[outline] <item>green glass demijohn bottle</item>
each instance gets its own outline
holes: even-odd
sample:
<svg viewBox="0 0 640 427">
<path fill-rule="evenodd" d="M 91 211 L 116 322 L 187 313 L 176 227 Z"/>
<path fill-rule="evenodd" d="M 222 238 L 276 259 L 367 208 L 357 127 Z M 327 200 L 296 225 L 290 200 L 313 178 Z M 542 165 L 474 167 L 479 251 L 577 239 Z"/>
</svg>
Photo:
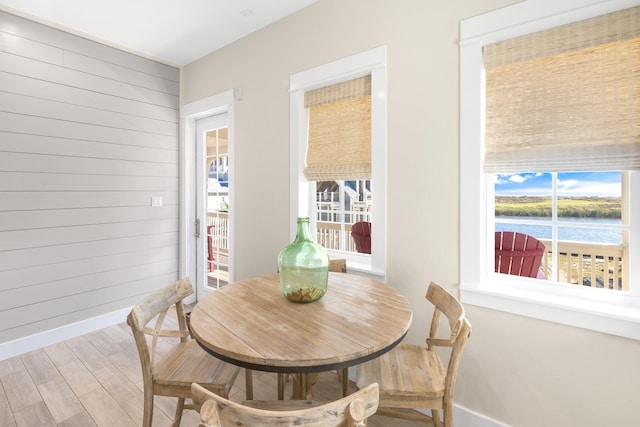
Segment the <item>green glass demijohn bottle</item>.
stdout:
<svg viewBox="0 0 640 427">
<path fill-rule="evenodd" d="M 283 295 L 292 302 L 301 303 L 308 303 L 320 299 L 327 291 L 329 256 L 325 248 L 314 241 L 310 234 L 310 221 L 308 217 L 302 217 L 297 219 L 297 233 L 294 241 L 280 252 L 278 259 L 278 265 Z"/>
</svg>

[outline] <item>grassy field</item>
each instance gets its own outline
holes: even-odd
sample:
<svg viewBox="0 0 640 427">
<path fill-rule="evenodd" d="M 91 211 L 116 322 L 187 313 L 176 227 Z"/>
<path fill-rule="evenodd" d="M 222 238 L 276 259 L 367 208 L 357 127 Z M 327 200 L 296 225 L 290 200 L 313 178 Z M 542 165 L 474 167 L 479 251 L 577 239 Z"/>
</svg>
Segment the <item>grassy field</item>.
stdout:
<svg viewBox="0 0 640 427">
<path fill-rule="evenodd" d="M 558 217 L 586 218 L 600 218 L 621 219 L 621 198 L 617 197 L 591 197 L 587 198 L 561 197 L 558 200 Z M 502 216 L 551 217 L 551 197 L 519 196 L 496 196 L 495 201 L 495 216 Z"/>
</svg>

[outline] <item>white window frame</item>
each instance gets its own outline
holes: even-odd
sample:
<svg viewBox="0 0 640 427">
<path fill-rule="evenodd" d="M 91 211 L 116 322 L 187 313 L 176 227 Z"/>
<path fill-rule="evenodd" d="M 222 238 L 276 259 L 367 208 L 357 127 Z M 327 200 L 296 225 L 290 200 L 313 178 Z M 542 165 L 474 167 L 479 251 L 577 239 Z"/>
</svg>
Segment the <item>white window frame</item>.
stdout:
<svg viewBox="0 0 640 427">
<path fill-rule="evenodd" d="M 304 106 L 304 92 L 371 74 L 372 89 L 371 128 L 372 173 L 371 190 L 373 195 L 372 210 L 375 221 L 372 234 L 372 255 L 357 254 L 337 251 L 329 251 L 331 258 L 347 258 L 349 271 L 357 271 L 384 279 L 386 275 L 386 119 L 386 95 L 387 91 L 386 66 L 386 47 L 382 46 L 360 53 L 292 75 L 290 79 L 290 184 L 291 203 L 290 210 L 291 238 L 295 237 L 296 217 L 307 216 L 312 219 L 312 232 L 315 233 L 315 199 L 316 187 L 315 182 L 309 182 L 304 175 L 308 133 L 308 111 Z"/>
<path fill-rule="evenodd" d="M 613 292 L 581 286 L 563 286 L 535 279 L 496 274 L 493 270 L 493 251 L 494 233 L 487 225 L 494 214 L 493 210 L 491 181 L 487 179 L 482 167 L 484 136 L 484 75 L 482 47 L 487 44 L 636 6 L 638 0 L 609 0 L 599 1 L 577 0 L 531 0 L 461 21 L 460 28 L 460 262 L 460 294 L 461 302 L 506 312 L 629 338 L 640 340 L 640 219 L 640 196 L 630 199 L 630 292 Z M 640 172 L 630 172 L 630 190 L 639 195 L 640 183 Z"/>
</svg>

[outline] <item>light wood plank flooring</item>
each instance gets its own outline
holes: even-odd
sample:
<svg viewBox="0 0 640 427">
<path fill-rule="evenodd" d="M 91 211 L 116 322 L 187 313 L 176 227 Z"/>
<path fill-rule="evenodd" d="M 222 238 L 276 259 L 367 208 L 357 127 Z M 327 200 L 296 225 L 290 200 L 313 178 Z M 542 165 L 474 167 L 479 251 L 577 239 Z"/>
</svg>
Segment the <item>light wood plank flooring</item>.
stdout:
<svg viewBox="0 0 640 427">
<path fill-rule="evenodd" d="M 140 362 L 130 328 L 123 323 L 0 362 L 0 427 L 71 426 L 140 426 L 142 418 L 143 396 Z M 322 374 L 316 386 L 316 400 L 333 400 L 340 397 L 340 385 L 335 371 Z M 276 374 L 254 372 L 254 393 L 256 399 L 276 399 Z M 169 426 L 175 407 L 175 398 L 155 397 L 154 426 Z M 369 422 L 370 427 L 392 426 L 399 427 L 422 426 L 420 423 L 375 416 Z M 230 397 L 233 401 L 242 401 L 245 397 L 244 369 L 234 385 Z M 195 411 L 186 411 L 181 426 L 197 426 L 199 418 Z M 290 395 L 290 381 L 286 393 Z M 351 387 L 354 392 L 356 387 L 351 383 Z"/>
</svg>

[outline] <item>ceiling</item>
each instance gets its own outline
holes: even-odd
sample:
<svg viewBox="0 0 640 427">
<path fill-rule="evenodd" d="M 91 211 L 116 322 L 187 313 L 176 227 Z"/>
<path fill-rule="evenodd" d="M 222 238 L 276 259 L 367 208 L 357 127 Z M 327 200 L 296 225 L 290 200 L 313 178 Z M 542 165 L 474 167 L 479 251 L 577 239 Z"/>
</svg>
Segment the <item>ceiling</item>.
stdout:
<svg viewBox="0 0 640 427">
<path fill-rule="evenodd" d="M 0 0 L 0 9 L 117 47 L 176 66 L 182 66 L 194 61 L 211 52 L 234 42 L 313 3 L 318 0 L 28 0 Z"/>
</svg>

